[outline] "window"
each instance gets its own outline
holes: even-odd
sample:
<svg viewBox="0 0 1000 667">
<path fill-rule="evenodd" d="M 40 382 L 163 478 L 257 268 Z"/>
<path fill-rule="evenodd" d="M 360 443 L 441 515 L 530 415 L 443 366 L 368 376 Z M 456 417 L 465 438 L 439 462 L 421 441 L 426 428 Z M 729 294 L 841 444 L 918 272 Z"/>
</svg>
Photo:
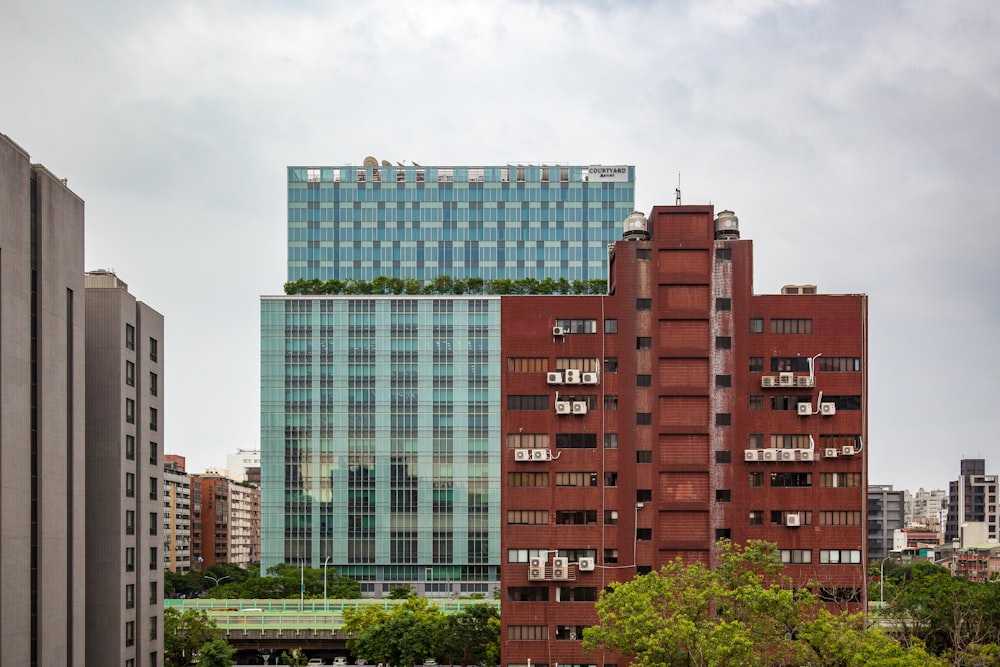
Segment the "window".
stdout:
<svg viewBox="0 0 1000 667">
<path fill-rule="evenodd" d="M 548 588 L 537 586 L 529 586 L 527 587 L 512 587 L 508 588 L 508 600 L 512 602 L 548 602 Z"/>
<path fill-rule="evenodd" d="M 636 256 L 637 260 L 642 261 L 651 261 L 651 248 L 636 248 Z"/>
<path fill-rule="evenodd" d="M 125 589 L 125 608 L 130 609 L 134 608 L 135 602 L 135 584 L 126 584 Z"/>
<path fill-rule="evenodd" d="M 731 248 L 725 247 L 721 247 L 715 249 L 715 259 L 719 261 L 732 260 L 731 252 Z"/>
<path fill-rule="evenodd" d="M 799 402 L 801 401 L 806 402 L 810 401 L 810 396 L 770 396 L 770 406 L 772 411 L 797 411 Z"/>
<path fill-rule="evenodd" d="M 151 431 L 158 431 L 158 409 L 150 407 L 149 410 L 149 416 L 150 422 L 149 427 Z"/>
<path fill-rule="evenodd" d="M 512 373 L 525 373 L 546 372 L 548 369 L 548 358 L 543 357 L 523 358 L 507 357 L 507 372 Z"/>
<path fill-rule="evenodd" d="M 647 298 L 636 298 L 636 311 L 647 311 L 651 310 L 651 299 Z"/>
<path fill-rule="evenodd" d="M 731 413 L 716 413 L 715 418 L 715 426 L 731 426 L 732 418 Z"/>
<path fill-rule="evenodd" d="M 507 515 L 507 521 L 508 525 L 548 525 L 548 511 L 544 510 L 508 510 Z"/>
<path fill-rule="evenodd" d="M 125 547 L 125 572 L 133 572 L 135 569 L 135 552 L 134 547 Z"/>
<path fill-rule="evenodd" d="M 651 413 L 636 413 L 636 424 L 642 426 L 649 426 L 652 422 L 651 417 Z"/>
<path fill-rule="evenodd" d="M 158 343 L 157 339 L 150 337 L 149 342 L 149 357 L 151 361 L 157 361 L 158 357 Z"/>
<path fill-rule="evenodd" d="M 715 303 L 716 311 L 730 311 L 732 306 L 732 302 L 731 298 L 716 298 Z"/>
<path fill-rule="evenodd" d="M 596 434 L 584 433 L 572 433 L 570 434 L 556 434 L 556 447 L 559 449 L 596 449 L 597 445 L 597 438 Z"/>
<path fill-rule="evenodd" d="M 731 529 L 727 528 L 719 528 L 715 530 L 715 541 L 717 542 L 721 540 L 731 540 Z"/>
<path fill-rule="evenodd" d="M 763 372 L 763 357 L 755 356 L 751 356 L 749 359 L 749 372 Z"/>
<path fill-rule="evenodd" d="M 726 374 L 722 375 L 715 375 L 715 384 L 716 388 L 730 388 L 732 385 L 731 375 Z"/>
<path fill-rule="evenodd" d="M 715 339 L 715 349 L 732 349 L 732 337 L 728 336 L 717 336 Z"/>
<path fill-rule="evenodd" d="M 549 486 L 549 478 L 547 472 L 508 472 L 507 479 L 507 485 L 510 487 L 529 487 L 536 488 Z"/>
<path fill-rule="evenodd" d="M 158 375 L 154 372 L 149 372 L 149 387 L 150 395 L 154 396 L 158 396 Z"/>
<path fill-rule="evenodd" d="M 133 646 L 135 638 L 134 636 L 135 626 L 135 621 L 127 621 L 125 624 L 125 646 Z"/>
<path fill-rule="evenodd" d="M 716 502 L 724 502 L 726 503 L 731 502 L 731 490 L 725 489 L 716 489 Z"/>
<path fill-rule="evenodd" d="M 616 396 L 605 395 L 603 401 L 604 411 L 617 411 L 618 407 L 618 397 Z"/>
<path fill-rule="evenodd" d="M 135 512 L 132 510 L 125 510 L 125 535 L 134 535 L 135 531 Z"/>
<path fill-rule="evenodd" d="M 162 568 L 162 564 L 158 562 L 157 553 L 157 547 L 151 546 L 149 549 L 149 570 L 156 570 Z"/>
<path fill-rule="evenodd" d="M 791 372 L 808 373 L 810 369 L 809 365 L 810 359 L 803 357 L 772 357 L 770 367 L 772 372 Z"/>
<path fill-rule="evenodd" d="M 597 525 L 597 514 L 596 510 L 557 510 L 555 523 L 558 525 Z"/>
<path fill-rule="evenodd" d="M 134 436 L 130 435 L 125 435 L 125 456 L 127 460 L 135 460 L 135 440 Z"/>
<path fill-rule="evenodd" d="M 548 641 L 548 627 L 545 625 L 512 625 L 507 628 L 508 635 L 507 638 L 510 641 Z"/>
<path fill-rule="evenodd" d="M 759 411 L 763 411 L 764 405 L 764 399 L 763 395 L 751 394 L 749 397 L 749 411 L 754 412 Z"/>
<path fill-rule="evenodd" d="M 820 563 L 825 564 L 859 564 L 861 561 L 861 550 L 820 550 Z"/>
<path fill-rule="evenodd" d="M 793 550 L 781 550 L 781 561 L 785 564 L 810 564 L 812 561 L 812 555 L 810 550 L 791 549 Z"/>
<path fill-rule="evenodd" d="M 604 360 L 604 369 L 603 369 L 605 373 L 617 373 L 618 363 L 617 357 L 606 357 Z"/>
<path fill-rule="evenodd" d="M 563 602 L 593 602 L 597 601 L 598 595 L 598 589 L 595 587 L 562 587 L 558 589 L 557 600 Z"/>
<path fill-rule="evenodd" d="M 861 473 L 857 472 L 835 472 L 833 473 L 820 473 L 820 486 L 826 488 L 856 488 L 861 486 Z"/>
<path fill-rule="evenodd" d="M 764 511 L 759 509 L 757 510 L 749 510 L 749 526 L 764 526 Z"/>
<path fill-rule="evenodd" d="M 149 441 L 149 462 L 155 465 L 158 461 L 158 444 L 153 441 Z"/>
<path fill-rule="evenodd" d="M 155 500 L 158 498 L 157 485 L 157 477 L 149 477 L 149 485 L 150 489 L 149 493 L 149 497 L 151 500 Z"/>
<path fill-rule="evenodd" d="M 652 489 L 636 489 L 636 502 L 652 502 Z"/>
<path fill-rule="evenodd" d="M 618 521 L 618 514 L 617 510 L 605 510 L 603 519 L 604 525 L 617 525 Z"/>
<path fill-rule="evenodd" d="M 158 597 L 158 582 L 152 581 L 154 582 L 149 582 L 149 604 L 157 604 L 159 600 Z"/>
<path fill-rule="evenodd" d="M 135 350 L 135 327 L 130 324 L 125 324 L 125 347 L 130 350 Z"/>
<path fill-rule="evenodd" d="M 653 461 L 652 450 L 636 450 L 636 463 L 652 463 Z"/>
<path fill-rule="evenodd" d="M 617 487 L 617 472 L 610 472 L 606 471 L 604 474 L 604 487 Z"/>
<path fill-rule="evenodd" d="M 135 423 L 135 404 L 134 400 L 130 398 L 126 398 L 125 403 L 125 419 L 126 423 L 133 424 Z"/>
<path fill-rule="evenodd" d="M 135 478 L 134 474 L 130 472 L 125 472 L 125 493 L 126 497 L 135 497 Z"/>
<path fill-rule="evenodd" d="M 636 528 L 636 541 L 652 541 L 652 528 Z"/>
<path fill-rule="evenodd" d="M 153 536 L 157 535 L 158 525 L 158 516 L 156 512 L 149 512 L 149 535 Z"/>
<path fill-rule="evenodd" d="M 652 376 L 648 374 L 640 374 L 636 376 L 636 386 L 640 388 L 649 388 L 652 384 L 651 380 Z"/>
<path fill-rule="evenodd" d="M 603 441 L 605 449 L 616 449 L 618 446 L 618 433 L 605 433 Z"/>
<path fill-rule="evenodd" d="M 597 487 L 597 472 L 555 472 L 555 487 Z"/>
<path fill-rule="evenodd" d="M 786 319 L 776 318 L 770 320 L 770 330 L 772 334 L 812 334 L 812 319 Z"/>
<path fill-rule="evenodd" d="M 818 370 L 822 372 L 861 372 L 861 362 L 860 358 L 854 357 L 820 357 L 818 360 Z"/>
<path fill-rule="evenodd" d="M 158 631 L 158 620 L 156 616 L 150 616 L 149 619 L 149 638 L 154 641 L 157 637 Z M 151 653 L 151 665 L 155 665 L 155 653 Z"/>
<path fill-rule="evenodd" d="M 614 564 L 618 562 L 618 549 L 604 549 L 603 553 L 603 557 L 604 563 L 609 564 Z"/>
<path fill-rule="evenodd" d="M 795 511 L 773 510 L 772 509 L 770 519 L 771 524 L 785 526 L 789 525 L 788 518 L 791 515 L 797 516 L 800 525 L 806 526 L 812 524 L 812 511 Z"/>
<path fill-rule="evenodd" d="M 832 402 L 838 411 L 857 411 L 861 409 L 861 395 L 848 395 L 846 396 L 823 396 L 823 403 Z"/>
<path fill-rule="evenodd" d="M 848 434 L 828 434 L 820 436 L 820 448 L 834 448 L 841 449 L 846 446 L 852 446 L 856 448 L 860 447 L 860 436 Z"/>
<path fill-rule="evenodd" d="M 126 385 L 130 386 L 134 386 L 135 382 L 135 366 L 134 362 L 126 360 L 125 365 L 125 381 Z"/>
<path fill-rule="evenodd" d="M 507 400 L 507 409 L 513 411 L 538 410 L 547 410 L 549 407 L 549 399 L 548 395 L 508 395 Z"/>
<path fill-rule="evenodd" d="M 544 433 L 540 434 L 520 433 L 512 433 L 506 435 L 506 445 L 508 449 L 532 448 L 549 449 L 549 435 Z"/>
<path fill-rule="evenodd" d="M 599 359 L 592 357 L 557 357 L 555 361 L 555 370 L 575 369 L 584 372 L 595 372 L 599 371 Z"/>
<path fill-rule="evenodd" d="M 764 486 L 764 476 L 763 472 L 749 472 L 748 475 L 748 486 L 752 488 L 760 488 Z"/>
<path fill-rule="evenodd" d="M 764 329 L 763 322 L 763 318 L 751 318 L 749 321 L 749 332 L 752 334 L 762 334 Z"/>
<path fill-rule="evenodd" d="M 776 488 L 805 487 L 811 487 L 812 483 L 811 479 L 812 473 L 779 473 L 775 472 L 770 474 L 771 482 L 771 487 Z"/>
<path fill-rule="evenodd" d="M 508 549 L 508 563 L 529 563 L 530 558 L 541 557 L 545 557 L 546 553 L 545 550 L 535 549 Z"/>
<path fill-rule="evenodd" d="M 636 341 L 636 350 L 650 350 L 652 346 L 651 343 L 651 337 L 637 337 Z"/>
<path fill-rule="evenodd" d="M 555 640 L 565 640 L 574 641 L 583 639 L 583 629 L 588 626 L 576 625 L 557 625 L 555 628 Z"/>
<path fill-rule="evenodd" d="M 564 334 L 596 334 L 597 328 L 597 319 L 557 319 L 554 325 L 561 328 Z"/>
<path fill-rule="evenodd" d="M 774 434 L 770 436 L 770 447 L 777 449 L 810 449 L 810 436 L 807 434 Z"/>
<path fill-rule="evenodd" d="M 752 449 L 760 449 L 764 447 L 764 435 L 753 433 L 749 435 L 748 447 Z"/>
<path fill-rule="evenodd" d="M 861 525 L 861 511 L 820 511 L 820 525 L 831 526 L 856 526 Z"/>
<path fill-rule="evenodd" d="M 618 320 L 609 318 L 604 320 L 604 334 L 618 334 Z"/>
<path fill-rule="evenodd" d="M 715 453 L 715 459 L 716 463 L 723 464 L 727 464 L 731 463 L 731 452 L 727 450 L 717 450 Z"/>
</svg>

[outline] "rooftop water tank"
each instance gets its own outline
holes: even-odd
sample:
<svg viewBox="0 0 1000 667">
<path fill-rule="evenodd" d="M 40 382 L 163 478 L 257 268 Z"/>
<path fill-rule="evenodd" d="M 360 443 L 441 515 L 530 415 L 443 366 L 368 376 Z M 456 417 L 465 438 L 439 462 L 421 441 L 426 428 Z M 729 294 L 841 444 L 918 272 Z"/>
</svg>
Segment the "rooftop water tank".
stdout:
<svg viewBox="0 0 1000 667">
<path fill-rule="evenodd" d="M 714 238 L 717 240 L 732 240 L 739 239 L 740 235 L 738 223 L 738 218 L 732 211 L 724 210 L 717 214 L 714 225 Z"/>
<path fill-rule="evenodd" d="M 623 229 L 622 240 L 648 240 L 650 236 L 648 229 L 648 221 L 643 212 L 634 211 L 625 218 Z"/>
</svg>

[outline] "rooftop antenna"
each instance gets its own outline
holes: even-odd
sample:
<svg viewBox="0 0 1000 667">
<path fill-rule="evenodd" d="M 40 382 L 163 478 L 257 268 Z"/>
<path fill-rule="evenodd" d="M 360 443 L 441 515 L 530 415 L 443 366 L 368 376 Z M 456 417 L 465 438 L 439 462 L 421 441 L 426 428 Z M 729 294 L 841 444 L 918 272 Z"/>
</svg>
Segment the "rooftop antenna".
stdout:
<svg viewBox="0 0 1000 667">
<path fill-rule="evenodd" d="M 675 187 L 675 205 L 680 206 L 681 204 L 681 194 L 680 183 L 681 175 L 678 171 L 678 184 L 676 189 Z"/>
</svg>

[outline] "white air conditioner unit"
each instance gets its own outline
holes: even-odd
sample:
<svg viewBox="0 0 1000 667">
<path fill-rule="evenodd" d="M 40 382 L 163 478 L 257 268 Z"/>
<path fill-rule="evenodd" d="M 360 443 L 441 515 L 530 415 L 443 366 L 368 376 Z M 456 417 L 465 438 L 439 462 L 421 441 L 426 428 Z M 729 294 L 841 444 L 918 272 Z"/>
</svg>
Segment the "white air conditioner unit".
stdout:
<svg viewBox="0 0 1000 667">
<path fill-rule="evenodd" d="M 587 572 L 594 571 L 596 566 L 594 558 L 588 557 L 581 557 L 578 561 L 578 570 Z"/>
<path fill-rule="evenodd" d="M 551 460 L 551 455 L 549 449 L 528 449 L 529 455 L 529 460 L 534 461 L 546 461 Z"/>
<path fill-rule="evenodd" d="M 820 414 L 824 416 L 832 416 L 836 414 L 836 404 L 832 402 L 824 402 L 820 404 Z"/>
<path fill-rule="evenodd" d="M 588 413 L 587 403 L 584 401 L 574 401 L 572 404 L 572 413 L 575 415 L 584 415 Z"/>
<path fill-rule="evenodd" d="M 554 336 L 563 336 L 565 333 L 562 327 L 558 326 L 554 326 L 552 330 L 553 337 Z"/>
<path fill-rule="evenodd" d="M 785 461 L 794 461 L 795 459 L 796 450 L 792 449 L 779 449 L 780 460 Z"/>
<path fill-rule="evenodd" d="M 785 525 L 791 527 L 797 527 L 801 526 L 801 516 L 797 513 L 790 513 L 785 515 Z"/>
<path fill-rule="evenodd" d="M 527 461 L 531 459 L 529 458 L 531 450 L 525 449 L 517 449 L 514 453 L 515 457 L 515 461 Z"/>
<path fill-rule="evenodd" d="M 563 384 L 563 377 L 561 373 L 557 372 L 547 372 L 547 384 Z"/>
<path fill-rule="evenodd" d="M 814 386 L 814 382 L 815 378 L 810 375 L 800 375 L 795 378 L 795 386 L 801 388 L 810 388 Z"/>
<path fill-rule="evenodd" d="M 772 388 L 778 386 L 776 376 L 765 376 L 767 375 L 761 377 L 761 386 L 764 388 Z"/>
<path fill-rule="evenodd" d="M 598 384 L 599 380 L 597 372 L 584 372 L 581 377 L 583 384 Z"/>
<path fill-rule="evenodd" d="M 571 407 L 571 403 L 567 401 L 555 401 L 555 410 L 557 414 L 571 414 L 572 409 Z"/>
<path fill-rule="evenodd" d="M 799 449 L 798 452 L 797 460 L 804 461 L 814 461 L 816 457 L 814 451 L 809 449 Z"/>
<path fill-rule="evenodd" d="M 564 373 L 565 384 L 579 384 L 581 381 L 581 371 L 577 369 L 566 369 Z"/>
<path fill-rule="evenodd" d="M 784 387 L 789 387 L 794 386 L 795 380 L 794 373 L 790 372 L 784 372 L 779 374 L 779 386 Z"/>
<path fill-rule="evenodd" d="M 762 461 L 778 461 L 778 449 L 763 449 L 762 452 Z"/>
<path fill-rule="evenodd" d="M 853 456 L 858 452 L 854 446 L 846 445 L 841 448 L 841 455 L 846 456 Z"/>
<path fill-rule="evenodd" d="M 800 402 L 797 406 L 797 412 L 799 416 L 811 416 L 813 413 L 813 411 L 811 403 L 805 402 Z"/>
<path fill-rule="evenodd" d="M 824 448 L 824 456 L 827 458 L 837 458 L 839 455 L 839 449 L 835 448 Z"/>
<path fill-rule="evenodd" d="M 530 558 L 528 576 L 529 581 L 537 581 L 545 579 L 545 560 L 541 558 Z"/>
<path fill-rule="evenodd" d="M 552 571 L 552 580 L 567 580 L 569 575 L 568 559 L 563 557 L 553 558 Z"/>
<path fill-rule="evenodd" d="M 762 460 L 762 454 L 763 450 L 755 449 L 749 449 L 744 452 L 745 457 L 745 461 L 751 462 L 760 461 Z"/>
</svg>

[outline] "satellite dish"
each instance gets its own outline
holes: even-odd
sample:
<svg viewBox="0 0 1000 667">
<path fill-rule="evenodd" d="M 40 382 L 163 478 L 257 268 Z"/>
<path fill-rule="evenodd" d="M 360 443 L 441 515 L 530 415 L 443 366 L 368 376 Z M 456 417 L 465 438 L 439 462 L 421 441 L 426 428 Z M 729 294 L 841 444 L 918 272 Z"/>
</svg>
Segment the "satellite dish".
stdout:
<svg viewBox="0 0 1000 667">
<path fill-rule="evenodd" d="M 379 166 L 379 162 L 374 156 L 368 156 L 364 159 L 363 166 L 368 167 L 375 167 Z"/>
<path fill-rule="evenodd" d="M 389 167 L 392 166 L 390 161 L 386 160 L 382 160 L 381 165 L 381 166 L 385 167 Z"/>
</svg>

